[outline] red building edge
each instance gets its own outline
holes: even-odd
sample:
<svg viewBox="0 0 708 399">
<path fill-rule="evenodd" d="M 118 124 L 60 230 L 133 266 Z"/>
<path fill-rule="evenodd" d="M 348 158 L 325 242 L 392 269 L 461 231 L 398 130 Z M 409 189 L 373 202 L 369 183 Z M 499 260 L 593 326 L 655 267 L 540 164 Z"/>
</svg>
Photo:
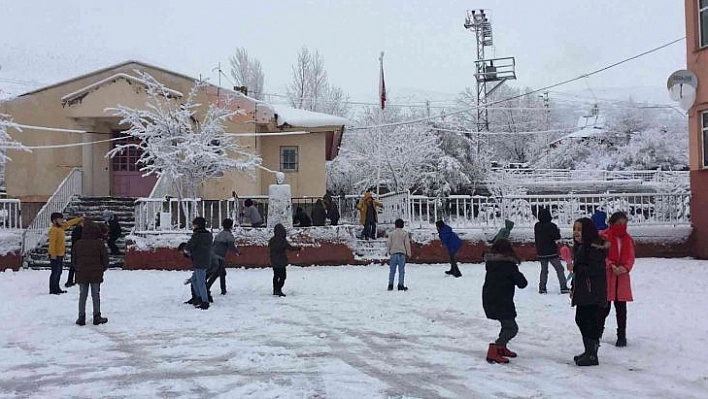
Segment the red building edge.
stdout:
<svg viewBox="0 0 708 399">
<path fill-rule="evenodd" d="M 695 103 L 688 111 L 689 121 L 689 152 L 691 199 L 691 218 L 694 230 L 691 239 L 691 256 L 702 259 L 708 259 L 708 163 L 704 152 L 706 131 L 708 123 L 708 5 L 705 0 L 685 0 L 686 30 L 686 67 L 698 77 L 698 84 Z M 701 24 L 701 15 L 707 23 Z M 701 2 L 704 3 L 704 9 L 700 8 Z"/>
</svg>

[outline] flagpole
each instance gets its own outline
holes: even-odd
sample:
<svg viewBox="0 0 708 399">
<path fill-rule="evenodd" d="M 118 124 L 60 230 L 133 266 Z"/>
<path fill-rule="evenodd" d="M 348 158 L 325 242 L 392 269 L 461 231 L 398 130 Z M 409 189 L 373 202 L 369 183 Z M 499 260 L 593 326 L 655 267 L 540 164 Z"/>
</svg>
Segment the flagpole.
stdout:
<svg viewBox="0 0 708 399">
<path fill-rule="evenodd" d="M 385 109 L 386 93 L 385 83 L 384 76 L 383 61 L 384 53 L 385 52 L 381 51 L 379 59 L 380 65 L 380 81 L 379 90 L 381 113 Z M 380 174 L 381 164 L 380 160 L 377 160 L 377 189 L 376 187 L 377 198 L 380 194 Z"/>
</svg>

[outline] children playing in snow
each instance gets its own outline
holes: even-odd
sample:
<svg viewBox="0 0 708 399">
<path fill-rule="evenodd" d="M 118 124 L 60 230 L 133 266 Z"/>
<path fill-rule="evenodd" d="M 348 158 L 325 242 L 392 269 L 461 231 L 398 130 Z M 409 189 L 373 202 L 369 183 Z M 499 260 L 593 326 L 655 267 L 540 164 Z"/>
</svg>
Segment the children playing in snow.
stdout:
<svg viewBox="0 0 708 399">
<path fill-rule="evenodd" d="M 514 251 L 509 240 L 499 237 L 485 254 L 486 274 L 482 292 L 483 306 L 487 318 L 497 320 L 501 323 L 501 330 L 496 341 L 489 344 L 486 360 L 493 363 L 509 363 L 508 357 L 514 358 L 518 355 L 507 348 L 507 343 L 518 334 L 518 326 L 515 320 L 517 315 L 514 302 L 515 287 L 525 288 L 528 283 L 525 277 L 519 270 L 518 265 L 521 261 Z"/>
<path fill-rule="evenodd" d="M 458 235 L 453 232 L 450 226 L 446 225 L 442 220 L 437 220 L 436 226 L 441 243 L 446 247 L 449 255 L 451 266 L 450 270 L 446 271 L 445 274 L 452 275 L 455 277 L 461 277 L 461 273 L 457 265 L 455 256 L 457 252 L 462 246 L 462 242 Z"/>
<path fill-rule="evenodd" d="M 627 303 L 633 300 L 631 287 L 630 274 L 635 261 L 634 240 L 627 232 L 627 215 L 623 212 L 615 212 L 609 219 L 610 226 L 604 233 L 605 237 L 609 243 L 610 247 L 606 261 L 607 293 L 607 300 L 614 303 L 617 323 L 617 336 L 616 347 L 623 347 L 627 345 L 626 336 Z M 611 309 L 608 303 L 605 315 L 606 319 Z"/>
<path fill-rule="evenodd" d="M 599 364 L 598 357 L 599 341 L 602 334 L 607 303 L 606 255 L 610 245 L 600 236 L 594 223 L 588 218 L 582 218 L 575 221 L 573 228 L 574 243 L 573 262 L 568 268 L 574 273 L 572 285 L 572 306 L 576 307 L 575 321 L 578 326 L 582 336 L 584 347 L 584 352 L 574 357 L 575 363 L 579 366 L 593 366 Z"/>
<path fill-rule="evenodd" d="M 274 236 L 269 240 L 268 245 L 270 260 L 273 270 L 273 295 L 283 297 L 287 296 L 282 291 L 286 278 L 286 267 L 288 262 L 286 250 L 299 251 L 302 249 L 296 246 L 292 246 L 287 240 L 285 227 L 281 223 L 274 225 Z"/>
<path fill-rule="evenodd" d="M 554 268 L 558 278 L 561 293 L 564 294 L 570 293 L 567 287 L 567 282 L 559 256 L 557 241 L 561 239 L 560 231 L 556 224 L 552 222 L 551 214 L 549 208 L 541 208 L 538 212 L 538 221 L 534 226 L 534 230 L 535 246 L 538 258 L 541 264 L 541 270 L 538 289 L 540 294 L 547 294 L 548 265 L 550 263 Z"/>
<path fill-rule="evenodd" d="M 191 304 L 200 309 L 205 310 L 209 308 L 209 303 L 206 282 L 206 272 L 211 263 L 213 235 L 206 228 L 206 220 L 202 217 L 197 217 L 192 221 L 193 233 L 189 241 L 184 245 L 183 250 L 191 257 L 193 268 L 193 273 L 191 278 L 191 282 L 193 297 L 185 303 Z"/>
<path fill-rule="evenodd" d="M 397 289 L 400 291 L 405 291 L 408 289 L 404 284 L 406 258 L 411 256 L 411 244 L 409 234 L 403 230 L 404 222 L 401 218 L 395 221 L 395 228 L 388 237 L 387 244 L 387 250 L 390 255 L 390 268 L 388 284 L 388 291 L 392 291 L 395 274 L 398 268 L 398 282 Z"/>
<path fill-rule="evenodd" d="M 207 285 L 208 297 L 211 298 L 210 289 L 218 277 L 220 280 L 221 295 L 227 294 L 226 287 L 226 275 L 225 262 L 228 251 L 238 256 L 239 252 L 235 244 L 235 238 L 231 230 L 233 226 L 233 220 L 228 218 L 222 222 L 222 231 L 218 233 L 214 239 L 213 246 L 213 254 L 211 266 L 208 272 L 208 278 Z"/>
<path fill-rule="evenodd" d="M 49 294 L 59 295 L 67 291 L 60 289 L 60 281 L 63 268 L 63 261 L 66 250 L 65 245 L 65 231 L 69 228 L 80 223 L 85 218 L 81 217 L 71 219 L 65 222 L 62 213 L 55 212 L 50 215 L 52 225 L 49 230 L 49 253 L 51 270 L 49 282 Z"/>
<path fill-rule="evenodd" d="M 89 221 L 85 221 L 81 237 L 72 248 L 72 252 L 76 258 L 75 269 L 76 267 L 76 282 L 80 288 L 77 325 L 83 326 L 86 322 L 86 303 L 89 287 L 91 291 L 93 309 L 93 324 L 96 325 L 107 323 L 108 319 L 101 315 L 100 298 L 100 286 L 103 281 L 104 272 L 108 267 L 108 253 L 102 237 L 101 231 L 99 227 L 96 223 Z"/>
</svg>

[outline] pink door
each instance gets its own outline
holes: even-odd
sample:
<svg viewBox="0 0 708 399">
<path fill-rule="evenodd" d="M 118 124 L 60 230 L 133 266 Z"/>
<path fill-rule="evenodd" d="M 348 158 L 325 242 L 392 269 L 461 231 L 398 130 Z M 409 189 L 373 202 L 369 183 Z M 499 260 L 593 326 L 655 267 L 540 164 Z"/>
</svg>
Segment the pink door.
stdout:
<svg viewBox="0 0 708 399">
<path fill-rule="evenodd" d="M 142 151 L 136 148 L 129 148 L 116 155 L 112 158 L 112 185 L 111 196 L 116 197 L 145 197 L 149 195 L 155 184 L 158 177 L 152 176 L 143 177 L 138 165 L 135 164 L 142 154 Z M 124 144 L 129 142 L 134 139 L 120 140 L 120 143 Z M 123 134 L 119 132 L 114 132 L 114 137 L 119 137 Z"/>
</svg>

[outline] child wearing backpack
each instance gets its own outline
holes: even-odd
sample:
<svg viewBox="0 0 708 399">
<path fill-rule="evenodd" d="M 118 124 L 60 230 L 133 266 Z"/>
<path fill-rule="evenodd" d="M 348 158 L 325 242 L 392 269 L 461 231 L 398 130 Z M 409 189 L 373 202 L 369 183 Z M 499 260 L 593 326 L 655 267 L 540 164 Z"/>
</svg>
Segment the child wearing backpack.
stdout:
<svg viewBox="0 0 708 399">
<path fill-rule="evenodd" d="M 517 265 L 521 262 L 508 239 L 499 237 L 485 254 L 486 272 L 485 280 L 482 292 L 483 300 L 483 307 L 487 318 L 500 321 L 501 330 L 495 342 L 489 344 L 486 360 L 491 363 L 508 363 L 510 358 L 518 357 L 516 353 L 507 349 L 507 343 L 518 334 L 518 326 L 515 320 L 517 315 L 514 302 L 515 287 L 524 288 L 529 284 Z"/>
</svg>

